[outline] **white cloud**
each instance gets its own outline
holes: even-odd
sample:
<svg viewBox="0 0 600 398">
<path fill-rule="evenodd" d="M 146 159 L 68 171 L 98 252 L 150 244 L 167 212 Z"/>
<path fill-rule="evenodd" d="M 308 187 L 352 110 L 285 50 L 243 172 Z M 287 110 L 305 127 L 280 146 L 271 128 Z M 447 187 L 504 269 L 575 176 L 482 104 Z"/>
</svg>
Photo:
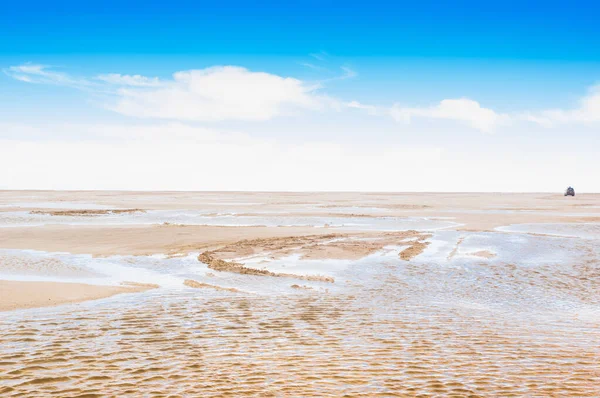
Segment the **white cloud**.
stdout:
<svg viewBox="0 0 600 398">
<path fill-rule="evenodd" d="M 315 71 L 321 72 L 325 72 L 329 74 L 334 73 L 335 70 L 340 69 L 342 73 L 336 76 L 331 77 L 320 80 L 320 83 L 330 82 L 333 81 L 350 79 L 358 76 L 358 73 L 350 67 L 342 65 L 334 68 L 329 60 L 329 56 L 326 52 L 322 51 L 318 53 L 312 53 L 308 55 L 315 60 L 311 62 L 302 62 L 299 64 Z"/>
<path fill-rule="evenodd" d="M 17 80 L 29 83 L 35 83 L 33 79 L 30 77 L 24 74 L 13 74 L 12 77 Z"/>
<path fill-rule="evenodd" d="M 366 111 L 367 113 L 371 115 L 375 115 L 379 113 L 379 112 L 376 106 L 363 104 L 357 101 L 353 101 L 343 104 L 348 108 L 357 109 Z"/>
<path fill-rule="evenodd" d="M 522 119 L 536 123 L 546 127 L 552 127 L 560 124 L 577 123 L 591 123 L 600 122 L 600 85 L 590 87 L 588 94 L 581 99 L 578 107 L 570 110 L 558 109 L 552 109 L 539 112 L 528 112 L 521 115 Z"/>
<path fill-rule="evenodd" d="M 338 108 L 337 101 L 317 93 L 322 84 L 310 84 L 294 78 L 280 76 L 263 72 L 253 72 L 241 67 L 231 66 L 220 66 L 203 69 L 175 72 L 171 80 L 161 80 L 156 77 L 148 77 L 140 75 L 101 74 L 92 78 L 76 78 L 64 73 L 52 71 L 46 65 L 32 64 L 25 64 L 4 69 L 5 74 L 23 82 L 69 86 L 78 89 L 84 89 L 108 95 L 110 99 L 106 105 L 107 108 L 122 114 L 142 118 L 154 118 L 187 121 L 260 120 L 268 120 L 280 115 L 303 109 L 319 110 L 327 107 Z M 349 69 L 343 67 L 344 73 L 343 78 L 348 78 L 356 74 Z"/>
<path fill-rule="evenodd" d="M 491 132 L 499 124 L 506 120 L 508 116 L 499 114 L 491 109 L 482 107 L 479 103 L 473 100 L 465 98 L 447 99 L 443 100 L 437 105 L 431 107 L 421 108 L 417 108 L 403 107 L 397 104 L 391 108 L 390 114 L 395 120 L 408 123 L 415 117 L 453 120 L 467 123 L 477 129 L 486 132 Z"/>
<path fill-rule="evenodd" d="M 124 88 L 118 91 L 118 100 L 109 108 L 124 115 L 146 118 L 157 118 L 196 121 L 244 120 L 266 120 L 296 109 L 320 109 L 328 103 L 328 99 L 315 93 L 321 86 L 310 86 L 299 80 L 261 72 L 253 72 L 241 67 L 224 66 L 197 70 L 184 71 L 175 73 L 172 80 L 155 89 L 139 88 Z"/>
<path fill-rule="evenodd" d="M 12 66 L 7 69 L 7 71 L 15 73 L 19 73 L 35 75 L 42 76 L 56 75 L 56 73 L 52 73 L 47 71 L 47 66 L 39 64 L 32 64 L 28 63 L 30 64 L 25 64 L 17 66 Z"/>
<path fill-rule="evenodd" d="M 329 54 L 324 51 L 321 51 L 317 53 L 311 53 L 308 55 L 320 61 L 325 61 L 329 55 Z"/>
<path fill-rule="evenodd" d="M 341 79 L 346 79 L 353 78 L 359 75 L 358 74 L 358 73 L 352 69 L 348 67 L 342 66 L 341 68 L 344 73 L 340 78 Z"/>
<path fill-rule="evenodd" d="M 63 85 L 78 88 L 82 88 L 92 86 L 99 88 L 99 83 L 83 77 L 74 77 L 68 74 L 55 71 L 49 66 L 38 64 L 27 63 L 21 65 L 11 66 L 3 70 L 4 73 L 18 80 L 30 83 L 46 84 Z M 148 87 L 161 85 L 159 79 L 155 77 L 152 78 L 139 75 L 124 75 L 113 73 L 109 74 L 102 74 L 95 77 L 94 80 L 113 85 L 134 86 L 139 86 Z"/>
<path fill-rule="evenodd" d="M 319 84 L 324 84 L 329 82 L 342 80 L 351 79 L 359 75 L 358 74 L 357 72 L 350 68 L 345 66 L 341 66 L 340 68 L 342 72 L 341 74 L 330 78 L 323 79 L 319 81 Z"/>
<path fill-rule="evenodd" d="M 300 65 L 304 66 L 310 69 L 312 69 L 316 71 L 324 72 L 328 72 L 330 70 L 326 68 L 321 66 L 316 65 L 312 63 L 306 62 L 301 62 Z"/>
<path fill-rule="evenodd" d="M 323 86 L 319 83 L 312 84 L 293 78 L 280 76 L 263 72 L 253 72 L 241 67 L 231 66 L 220 66 L 197 70 L 182 71 L 174 73 L 172 79 L 167 80 L 139 75 L 124 75 L 115 73 L 98 75 L 93 78 L 76 78 L 64 73 L 52 71 L 48 66 L 37 64 L 24 64 L 17 66 L 12 66 L 3 70 L 8 75 L 22 82 L 68 86 L 79 89 L 84 89 L 109 96 L 106 107 L 121 114 L 142 118 L 151 118 L 193 121 L 247 120 L 252 121 L 268 120 L 280 115 L 308 109 L 319 110 L 328 107 L 339 110 L 339 102 L 317 92 Z M 344 74 L 336 79 L 344 79 L 357 75 L 352 70 L 343 67 Z"/>
<path fill-rule="evenodd" d="M 322 110 L 327 108 L 339 111 L 345 108 L 360 109 L 371 115 L 391 115 L 395 120 L 410 123 L 413 118 L 434 118 L 466 122 L 475 128 L 487 132 L 492 131 L 501 121 L 510 119 L 505 115 L 500 115 L 490 109 L 481 107 L 478 102 L 468 99 L 447 99 L 432 107 L 426 108 L 404 107 L 395 104 L 391 109 L 364 104 L 357 101 L 345 102 L 318 93 L 326 82 L 353 78 L 358 74 L 347 66 L 341 66 L 342 75 L 311 84 L 294 78 L 280 76 L 263 72 L 254 72 L 237 66 L 219 66 L 198 70 L 174 72 L 172 79 L 167 80 L 139 75 L 101 74 L 92 79 L 75 78 L 63 73 L 52 71 L 46 66 L 37 64 L 25 64 L 4 69 L 5 73 L 23 82 L 64 85 L 101 92 L 110 96 L 105 107 L 121 114 L 141 118 L 166 119 L 184 121 L 219 121 L 234 120 L 257 121 L 269 120 L 281 115 L 293 113 L 299 110 Z M 322 59 L 327 54 L 321 53 L 314 58 Z M 535 116 L 529 116 L 530 121 Z"/>
<path fill-rule="evenodd" d="M 103 81 L 110 84 L 119 85 L 131 86 L 146 87 L 155 87 L 161 84 L 160 80 L 156 77 L 151 78 L 139 75 L 124 75 L 113 73 L 109 74 L 103 74 L 96 76 L 96 79 Z"/>
<path fill-rule="evenodd" d="M 90 85 L 90 82 L 85 79 L 80 79 L 74 78 L 66 74 L 50 70 L 50 67 L 45 65 L 28 63 L 23 65 L 13 66 L 2 70 L 4 73 L 13 78 L 27 83 L 46 84 L 61 85 L 79 88 L 84 88 Z"/>
</svg>

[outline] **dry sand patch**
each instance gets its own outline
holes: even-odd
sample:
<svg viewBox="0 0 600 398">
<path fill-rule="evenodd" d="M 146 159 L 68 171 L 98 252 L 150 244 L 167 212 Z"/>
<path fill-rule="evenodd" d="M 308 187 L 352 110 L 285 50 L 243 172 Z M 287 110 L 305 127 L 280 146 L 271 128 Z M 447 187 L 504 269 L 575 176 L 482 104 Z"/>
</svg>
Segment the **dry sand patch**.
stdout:
<svg viewBox="0 0 600 398">
<path fill-rule="evenodd" d="M 8 281 L 0 280 L 0 311 L 6 311 L 20 309 L 53 306 L 80 302 L 88 300 L 92 300 L 109 297 L 117 294 L 141 292 L 152 288 L 146 285 L 131 284 L 124 286 L 104 286 L 75 283 L 53 282 Z"/>
</svg>

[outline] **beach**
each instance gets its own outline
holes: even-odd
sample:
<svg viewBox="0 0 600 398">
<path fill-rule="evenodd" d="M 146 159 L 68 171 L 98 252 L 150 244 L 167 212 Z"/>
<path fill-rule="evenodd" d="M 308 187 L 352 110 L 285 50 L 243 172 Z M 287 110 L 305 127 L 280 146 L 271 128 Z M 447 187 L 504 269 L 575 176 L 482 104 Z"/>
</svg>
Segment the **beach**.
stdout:
<svg viewBox="0 0 600 398">
<path fill-rule="evenodd" d="M 600 396 L 600 234 L 600 194 L 524 193 L 360 193 L 0 191 L 0 396 L 124 396 L 344 396 Z"/>
</svg>

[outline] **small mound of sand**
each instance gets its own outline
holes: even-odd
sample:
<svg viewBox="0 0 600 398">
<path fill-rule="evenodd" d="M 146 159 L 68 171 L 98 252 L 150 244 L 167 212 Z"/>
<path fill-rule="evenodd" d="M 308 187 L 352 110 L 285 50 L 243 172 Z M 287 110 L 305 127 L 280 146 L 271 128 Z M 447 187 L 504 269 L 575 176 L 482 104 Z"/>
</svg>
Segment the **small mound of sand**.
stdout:
<svg viewBox="0 0 600 398">
<path fill-rule="evenodd" d="M 468 253 L 468 255 L 473 256 L 481 257 L 483 258 L 490 259 L 496 257 L 496 254 L 491 252 L 487 250 L 482 250 L 476 252 Z"/>
<path fill-rule="evenodd" d="M 289 286 L 294 289 L 298 289 L 313 290 L 313 288 L 309 286 L 303 285 L 292 284 L 294 285 Z"/>
<path fill-rule="evenodd" d="M 158 284 L 146 283 L 133 282 L 129 281 L 126 281 L 121 283 L 122 286 L 132 287 L 137 288 L 141 288 L 145 290 L 154 289 L 161 287 Z"/>
<path fill-rule="evenodd" d="M 206 264 L 213 270 L 250 275 L 296 278 L 296 279 L 327 282 L 333 283 L 334 279 L 328 276 L 316 275 L 301 275 L 285 273 L 276 273 L 265 269 L 247 267 L 235 259 L 253 256 L 267 256 L 271 259 L 276 259 L 299 253 L 301 259 L 359 259 L 381 250 L 387 246 L 401 244 L 407 239 L 416 239 L 411 246 L 400 254 L 401 258 L 408 260 L 422 252 L 427 245 L 424 241 L 432 235 L 412 230 L 382 233 L 332 234 L 297 236 L 290 236 L 242 240 L 203 252 L 198 256 L 198 260 Z"/>
<path fill-rule="evenodd" d="M 157 226 L 162 227 L 189 227 L 190 225 L 183 224 L 179 223 L 164 222 L 161 224 L 157 224 Z"/>
<path fill-rule="evenodd" d="M 228 288 L 204 283 L 189 279 L 184 280 L 184 285 L 193 288 L 209 288 L 221 291 L 237 292 L 241 292 L 237 289 L 233 288 Z"/>
<path fill-rule="evenodd" d="M 355 218 L 379 218 L 379 216 L 367 214 L 357 213 L 330 213 L 326 216 L 332 217 L 336 217 Z"/>
<path fill-rule="evenodd" d="M 408 261 L 422 253 L 429 244 L 429 242 L 416 241 L 409 247 L 403 250 L 399 253 L 400 258 L 403 260 Z"/>
<path fill-rule="evenodd" d="M 215 257 L 214 253 L 210 251 L 205 251 L 198 256 L 198 260 L 208 265 L 209 268 L 219 271 L 231 272 L 248 275 L 296 278 L 296 279 L 334 283 L 334 278 L 320 275 L 299 275 L 284 273 L 277 273 L 266 270 L 247 267 L 243 264 L 232 261 L 226 261 Z"/>
<path fill-rule="evenodd" d="M 382 233 L 327 234 L 303 236 L 291 236 L 242 240 L 228 244 L 219 248 L 211 248 L 213 257 L 225 260 L 249 256 L 264 255 L 274 259 L 285 257 L 294 254 L 300 254 L 302 259 L 343 259 L 356 260 L 382 250 L 385 246 L 397 244 L 406 239 L 415 238 L 422 240 L 431 236 L 413 230 L 405 231 Z"/>
<path fill-rule="evenodd" d="M 384 204 L 382 205 L 378 205 L 378 207 L 380 207 L 392 209 L 413 210 L 428 209 L 433 207 L 429 205 L 417 204 L 390 204 L 386 205 Z"/>
<path fill-rule="evenodd" d="M 81 210 L 34 210 L 29 213 L 32 214 L 38 214 L 56 216 L 95 216 L 111 214 L 118 214 L 141 213 L 145 213 L 146 211 L 142 209 L 115 209 L 109 210 L 87 209 Z"/>
<path fill-rule="evenodd" d="M 456 245 L 455 246 L 452 251 L 451 251 L 447 257 L 447 260 L 450 260 L 457 254 L 459 247 L 463 242 L 465 238 L 466 237 L 460 237 L 457 241 Z"/>
</svg>

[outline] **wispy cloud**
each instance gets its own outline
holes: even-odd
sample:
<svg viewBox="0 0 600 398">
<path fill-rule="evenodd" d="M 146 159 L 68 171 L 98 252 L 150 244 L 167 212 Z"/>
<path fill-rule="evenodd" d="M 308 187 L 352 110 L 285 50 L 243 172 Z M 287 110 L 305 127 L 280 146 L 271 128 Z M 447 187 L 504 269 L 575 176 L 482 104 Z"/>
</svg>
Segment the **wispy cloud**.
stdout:
<svg viewBox="0 0 600 398">
<path fill-rule="evenodd" d="M 328 68 L 316 65 L 312 63 L 306 62 L 302 62 L 299 64 L 310 69 L 321 72 L 328 72 L 329 70 Z"/>
<path fill-rule="evenodd" d="M 380 111 L 376 106 L 363 104 L 357 101 L 349 101 L 351 102 L 344 103 L 344 106 L 348 108 L 356 109 L 366 111 L 368 114 L 373 115 L 377 115 L 381 112 Z"/>
<path fill-rule="evenodd" d="M 326 52 L 324 51 L 320 51 L 317 53 L 310 53 L 309 56 L 320 61 L 325 61 L 329 56 L 330 55 Z"/>
<path fill-rule="evenodd" d="M 329 82 L 344 80 L 350 79 L 355 77 L 358 76 L 358 73 L 352 69 L 346 66 L 341 66 L 340 68 L 342 72 L 342 73 L 336 76 L 324 79 L 319 80 L 318 83 L 323 85 Z"/>
<path fill-rule="evenodd" d="M 551 109 L 538 112 L 523 112 L 519 118 L 539 124 L 545 127 L 552 127 L 563 124 L 574 123 L 593 123 L 600 122 L 600 84 L 590 88 L 587 95 L 580 100 L 578 106 L 572 109 Z"/>
<path fill-rule="evenodd" d="M 340 79 L 346 79 L 353 78 L 359 75 L 358 74 L 358 73 L 352 69 L 346 66 L 342 66 L 341 69 L 344 73 L 341 77 Z"/>
<path fill-rule="evenodd" d="M 96 76 L 96 79 L 110 84 L 127 86 L 148 87 L 156 87 L 161 85 L 160 80 L 156 77 L 147 77 L 139 75 L 123 75 L 115 73 L 111 73 L 109 74 L 103 74 Z"/>
<path fill-rule="evenodd" d="M 46 65 L 28 63 L 16 66 L 13 66 L 3 69 L 3 72 L 14 79 L 29 83 L 38 84 L 47 84 L 67 86 L 75 88 L 85 88 L 94 84 L 86 79 L 75 78 L 65 73 L 57 72 Z"/>
<path fill-rule="evenodd" d="M 301 62 L 300 65 L 318 72 L 325 72 L 329 74 L 336 74 L 332 77 L 328 77 L 319 81 L 322 82 L 350 79 L 359 75 L 355 70 L 346 65 L 336 66 L 329 58 L 329 54 L 323 52 L 308 54 L 315 60 L 311 62 Z M 341 74 L 337 71 L 341 69 Z"/>
<path fill-rule="evenodd" d="M 441 101 L 437 104 L 429 107 L 407 107 L 396 104 L 391 107 L 380 107 L 355 101 L 345 102 L 343 105 L 347 108 L 363 111 L 371 115 L 392 117 L 395 121 L 407 124 L 413 123 L 415 119 L 440 119 L 465 123 L 473 128 L 487 133 L 491 132 L 499 125 L 508 123 L 511 119 L 509 115 L 500 114 L 491 109 L 482 107 L 478 102 L 464 98 L 457 99 L 446 99 Z"/>
<path fill-rule="evenodd" d="M 419 108 L 403 107 L 399 105 L 394 105 L 390 111 L 390 115 L 396 120 L 406 123 L 410 123 L 413 118 L 424 118 L 454 120 L 467 123 L 473 127 L 484 132 L 491 132 L 500 123 L 508 117 L 497 113 L 491 109 L 483 107 L 476 101 L 465 98 L 449 99 L 442 100 L 439 104 L 429 107 Z"/>
</svg>

